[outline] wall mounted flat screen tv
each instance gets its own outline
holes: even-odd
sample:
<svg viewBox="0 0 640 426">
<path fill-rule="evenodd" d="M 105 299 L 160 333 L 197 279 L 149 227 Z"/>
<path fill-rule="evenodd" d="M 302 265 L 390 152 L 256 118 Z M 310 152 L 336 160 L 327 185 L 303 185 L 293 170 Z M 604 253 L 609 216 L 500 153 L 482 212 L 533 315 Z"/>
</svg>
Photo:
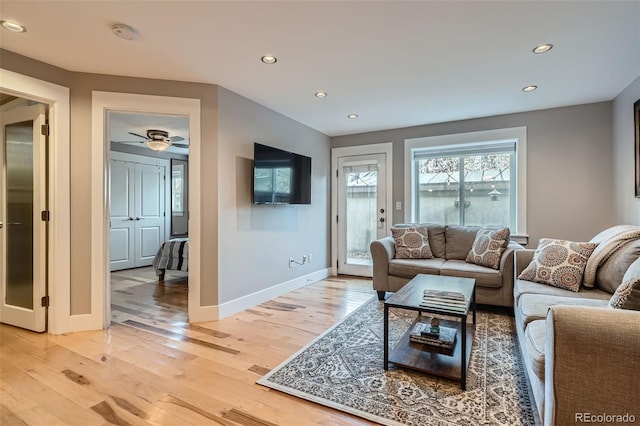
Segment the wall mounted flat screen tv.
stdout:
<svg viewBox="0 0 640 426">
<path fill-rule="evenodd" d="M 311 204 L 311 158 L 269 146 L 255 143 L 254 148 L 253 204 Z"/>
</svg>

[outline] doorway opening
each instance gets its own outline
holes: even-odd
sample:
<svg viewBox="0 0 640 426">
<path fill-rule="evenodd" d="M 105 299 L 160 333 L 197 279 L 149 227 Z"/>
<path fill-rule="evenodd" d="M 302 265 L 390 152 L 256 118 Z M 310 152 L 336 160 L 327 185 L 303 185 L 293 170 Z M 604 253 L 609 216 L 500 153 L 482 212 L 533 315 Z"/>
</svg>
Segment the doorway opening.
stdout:
<svg viewBox="0 0 640 426">
<path fill-rule="evenodd" d="M 109 156 L 109 284 L 110 314 L 108 320 L 132 326 L 171 326 L 188 322 L 188 249 L 188 215 L 189 117 L 171 115 L 108 111 L 107 116 L 110 147 Z M 182 250 L 171 250 L 178 242 L 183 243 Z"/>
</svg>

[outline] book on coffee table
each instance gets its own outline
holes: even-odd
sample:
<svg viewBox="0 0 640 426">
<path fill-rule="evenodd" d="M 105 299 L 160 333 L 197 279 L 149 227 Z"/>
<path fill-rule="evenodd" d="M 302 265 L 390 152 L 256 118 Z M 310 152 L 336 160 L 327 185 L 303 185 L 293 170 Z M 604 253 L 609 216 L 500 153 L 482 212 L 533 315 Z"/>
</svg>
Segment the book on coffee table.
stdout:
<svg viewBox="0 0 640 426">
<path fill-rule="evenodd" d="M 433 334 L 430 330 L 430 325 L 422 322 L 419 322 L 414 325 L 409 337 L 410 341 L 439 347 L 449 349 L 455 345 L 456 335 L 456 329 L 448 327 L 439 327 L 439 334 Z"/>
</svg>

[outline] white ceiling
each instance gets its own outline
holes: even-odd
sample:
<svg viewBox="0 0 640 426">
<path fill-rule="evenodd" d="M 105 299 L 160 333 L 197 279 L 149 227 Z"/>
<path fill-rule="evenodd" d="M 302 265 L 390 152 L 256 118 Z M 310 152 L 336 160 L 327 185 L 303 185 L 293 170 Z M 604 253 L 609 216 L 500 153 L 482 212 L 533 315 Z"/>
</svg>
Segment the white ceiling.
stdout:
<svg viewBox="0 0 640 426">
<path fill-rule="evenodd" d="M 23 35 L 1 30 L 0 47 L 73 71 L 209 83 L 220 85 L 331 136 L 609 100 L 615 97 L 640 75 L 640 0 L 628 1 L 374 1 L 280 1 L 23 1 L 1 0 L 0 19 L 18 21 L 29 29 Z M 112 35 L 111 26 L 120 22 L 138 29 L 141 38 L 128 42 Z M 553 42 L 553 50 L 538 56 L 530 52 L 535 45 Z M 279 58 L 275 65 L 264 65 L 259 58 L 268 53 Z M 532 83 L 540 88 L 532 93 L 522 93 L 521 88 Z M 319 89 L 329 93 L 323 100 L 313 96 Z M 360 115 L 355 121 L 345 117 L 352 112 Z"/>
<path fill-rule="evenodd" d="M 176 142 L 182 145 L 189 145 L 189 117 L 152 114 L 127 113 L 117 112 L 111 112 L 108 119 L 109 123 L 109 137 L 111 142 L 119 143 L 136 147 L 147 147 L 143 143 L 147 140 L 133 135 L 130 132 L 145 136 L 150 129 L 161 130 L 168 132 L 170 137 L 178 136 L 184 139 Z M 183 147 L 171 146 L 167 151 L 185 155 L 188 155 L 188 147 Z"/>
</svg>

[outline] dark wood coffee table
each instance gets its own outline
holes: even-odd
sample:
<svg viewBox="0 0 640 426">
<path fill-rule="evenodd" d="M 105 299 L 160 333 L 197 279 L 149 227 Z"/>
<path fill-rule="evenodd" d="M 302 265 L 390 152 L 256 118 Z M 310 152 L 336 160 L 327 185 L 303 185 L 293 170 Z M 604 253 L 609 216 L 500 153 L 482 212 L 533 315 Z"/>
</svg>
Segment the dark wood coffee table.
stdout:
<svg viewBox="0 0 640 426">
<path fill-rule="evenodd" d="M 475 279 L 433 275 L 419 274 L 392 296 L 384 304 L 384 369 L 387 370 L 389 363 L 423 372 L 461 381 L 461 389 L 466 390 L 466 374 L 470 358 L 471 346 L 473 339 L 474 327 L 467 326 L 467 318 L 471 309 L 475 327 L 476 321 L 475 286 Z M 419 321 L 427 322 L 430 318 L 422 316 L 422 313 L 430 313 L 439 317 L 444 316 L 452 318 L 451 320 L 440 320 L 440 325 L 457 329 L 456 342 L 453 351 L 410 341 L 409 336 L 414 324 Z M 423 292 L 426 289 L 452 291 L 464 294 L 467 300 L 464 310 L 460 312 L 447 311 L 443 309 L 419 306 L 423 300 Z M 393 349 L 389 352 L 389 308 L 396 308 L 415 311 L 421 313 Z"/>
</svg>

